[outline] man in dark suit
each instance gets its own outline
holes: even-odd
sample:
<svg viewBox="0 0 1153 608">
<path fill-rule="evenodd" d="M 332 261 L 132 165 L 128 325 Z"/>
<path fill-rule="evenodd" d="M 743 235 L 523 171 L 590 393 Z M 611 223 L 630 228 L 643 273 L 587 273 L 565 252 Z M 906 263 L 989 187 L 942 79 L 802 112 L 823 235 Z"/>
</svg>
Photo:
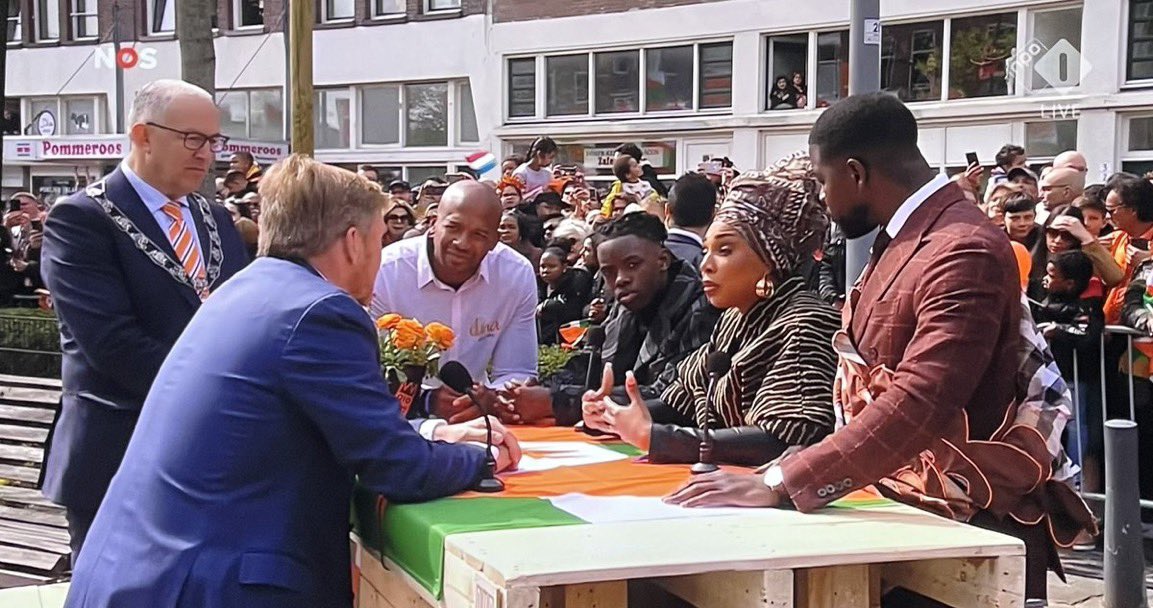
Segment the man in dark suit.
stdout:
<svg viewBox="0 0 1153 608">
<path fill-rule="evenodd" d="M 699 270 L 703 255 L 704 243 L 703 238 L 715 214 L 717 206 L 717 188 L 705 175 L 698 173 L 687 173 L 676 180 L 669 195 L 668 235 L 666 246 L 676 257 L 684 261 L 694 270 Z"/>
<path fill-rule="evenodd" d="M 831 215 L 849 238 L 859 238 L 880 227 L 868 268 L 846 302 L 844 330 L 835 342 L 840 355 L 836 401 L 840 428 L 822 442 L 772 463 L 762 475 L 711 474 L 693 480 L 668 500 L 690 506 L 718 505 L 775 506 L 789 500 L 801 511 L 812 511 L 871 483 L 888 496 L 940 514 L 1022 538 L 1027 549 L 1026 598 L 1046 597 L 1046 565 L 1060 569 L 1052 541 L 1058 537 L 1071 540 L 1084 506 L 1066 485 L 1052 479 L 1054 457 L 1046 442 L 1060 437 L 1060 428 L 1045 428 L 1028 416 L 1018 417 L 1017 375 L 1022 349 L 1021 293 L 1014 256 L 1007 238 L 943 175 L 936 174 L 918 151 L 916 118 L 893 96 L 879 93 L 848 97 L 821 114 L 810 135 L 810 153 Z M 902 595 L 888 600 L 885 605 L 938 605 Z"/>
<path fill-rule="evenodd" d="M 74 564 L 93 519 L 128 444 L 145 399 L 163 360 L 205 298 L 248 263 L 248 256 L 225 208 L 209 204 L 195 193 L 227 139 L 220 135 L 219 111 L 208 93 L 185 82 L 160 80 L 146 85 L 137 95 L 129 118 L 132 151 L 119 168 L 95 185 L 55 203 L 45 223 L 41 270 L 59 316 L 63 357 L 62 370 L 63 392 L 62 409 L 54 427 L 46 463 L 44 495 L 67 508 Z"/>
<path fill-rule="evenodd" d="M 75 567 L 67 607 L 326 608 L 352 605 L 347 522 L 354 480 L 396 502 L 417 502 L 450 495 L 474 486 L 486 469 L 485 448 L 428 441 L 482 438 L 483 420 L 451 427 L 442 421 L 406 422 L 380 373 L 377 331 L 366 310 L 380 263 L 385 197 L 378 186 L 348 171 L 293 154 L 270 169 L 261 186 L 265 198 L 259 259 L 230 281 L 201 307 L 159 371 L 122 464 L 92 527 L 89 544 Z M 497 425 L 497 469 L 514 466 L 520 454 L 514 439 Z"/>
</svg>

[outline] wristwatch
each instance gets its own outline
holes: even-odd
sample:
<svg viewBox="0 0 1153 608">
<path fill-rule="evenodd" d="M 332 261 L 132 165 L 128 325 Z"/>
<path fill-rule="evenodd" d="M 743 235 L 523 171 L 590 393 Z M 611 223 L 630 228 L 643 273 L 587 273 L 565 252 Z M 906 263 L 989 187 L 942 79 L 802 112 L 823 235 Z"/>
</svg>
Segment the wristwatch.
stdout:
<svg viewBox="0 0 1153 608">
<path fill-rule="evenodd" d="M 783 472 L 779 464 L 772 464 L 766 471 L 763 476 L 763 483 L 780 497 L 783 502 L 789 502 L 789 495 L 784 485 Z"/>
</svg>

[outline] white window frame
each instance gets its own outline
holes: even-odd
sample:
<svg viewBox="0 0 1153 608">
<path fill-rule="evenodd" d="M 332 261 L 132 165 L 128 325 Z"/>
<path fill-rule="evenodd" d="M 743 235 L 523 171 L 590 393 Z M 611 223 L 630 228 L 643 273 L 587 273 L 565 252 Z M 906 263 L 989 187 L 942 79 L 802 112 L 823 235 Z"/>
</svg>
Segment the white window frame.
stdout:
<svg viewBox="0 0 1153 608">
<path fill-rule="evenodd" d="M 1124 30 L 1121 60 L 1122 64 L 1122 89 L 1141 88 L 1145 88 L 1153 86 L 1153 78 L 1128 80 L 1129 44 L 1130 46 L 1129 25 L 1131 15 L 1130 2 L 1122 1 L 1122 26 Z"/>
<path fill-rule="evenodd" d="M 392 150 L 403 148 L 405 144 L 405 127 L 406 111 L 405 82 L 384 82 L 361 85 L 355 87 L 355 107 L 357 118 L 357 130 L 355 134 L 355 147 L 363 149 L 379 149 Z M 393 86 L 398 88 L 398 115 L 397 119 L 398 135 L 396 143 L 365 143 L 359 120 L 364 108 L 364 90 L 384 87 Z"/>
<path fill-rule="evenodd" d="M 322 20 L 323 23 L 330 24 L 350 23 L 355 20 L 356 10 L 356 1 L 353 2 L 353 14 L 348 17 L 331 17 L 329 14 L 329 4 L 335 0 L 322 0 L 321 6 Z"/>
<path fill-rule="evenodd" d="M 1153 149 L 1132 151 L 1130 148 L 1130 126 L 1132 121 L 1136 119 L 1148 119 L 1153 120 L 1153 113 L 1146 112 L 1139 113 L 1119 115 L 1121 128 L 1118 154 L 1119 159 L 1116 171 L 1120 171 L 1120 163 L 1127 162 L 1153 162 Z"/>
<path fill-rule="evenodd" d="M 767 33 L 761 37 L 762 73 L 763 80 L 760 87 L 759 100 L 760 113 L 771 114 L 798 112 L 815 108 L 815 96 L 811 92 L 806 95 L 806 106 L 802 108 L 779 110 L 769 110 L 769 100 L 770 78 L 775 79 L 777 74 L 773 67 L 773 56 L 770 42 L 773 38 L 806 35 L 806 64 L 805 71 L 806 85 L 811 89 L 815 79 L 817 51 L 816 45 L 818 33 L 842 31 L 846 28 L 835 28 L 816 31 L 805 30 L 801 31 L 789 30 Z"/>
<path fill-rule="evenodd" d="M 245 120 L 244 135 L 235 139 L 246 139 L 256 141 L 267 141 L 269 140 L 257 138 L 252 132 L 252 120 L 253 116 L 251 96 L 253 92 L 263 92 L 280 91 L 282 102 L 282 115 L 284 108 L 284 90 L 280 87 L 258 87 L 247 89 L 232 89 L 218 90 L 217 93 L 222 95 L 226 98 L 235 97 L 243 97 L 245 108 Z M 278 141 L 283 141 L 283 122 L 281 128 L 281 135 Z M 219 100 L 215 102 L 219 108 L 221 103 Z"/>
<path fill-rule="evenodd" d="M 70 34 L 72 40 L 94 40 L 100 38 L 98 14 L 97 7 L 98 5 L 97 0 L 92 0 L 93 8 L 93 12 L 77 12 L 77 4 L 82 0 L 68 0 L 69 4 L 69 12 Z M 96 35 L 77 36 L 78 27 L 81 20 L 89 17 L 96 17 Z"/>
<path fill-rule="evenodd" d="M 1023 41 L 1032 40 L 1036 37 L 1035 16 L 1040 13 L 1055 12 L 1081 8 L 1082 15 L 1081 48 L 1080 52 L 1084 54 L 1084 27 L 1085 5 L 1078 3 L 1069 3 L 1058 5 L 1027 9 L 1022 9 L 1018 25 L 1018 32 L 1024 31 L 1027 33 L 1025 39 L 1018 35 L 1018 47 Z M 1027 80 L 1018 75 L 1015 80 L 1016 89 L 1020 95 L 1039 95 L 1052 94 L 1052 89 L 1042 89 L 1034 91 L 1032 87 L 1032 62 L 1028 67 Z M 1078 85 L 1072 90 L 1080 90 L 1083 85 L 1084 75 L 1082 74 Z M 1128 2 L 1124 2 L 1124 12 L 1128 12 Z M 1126 56 L 1124 60 L 1127 65 L 1127 43 L 1125 48 Z M 1127 66 L 1123 64 L 1123 69 L 1127 70 Z M 1126 30 L 1129 28 L 1125 19 Z"/>
<path fill-rule="evenodd" d="M 401 5 L 399 10 L 391 12 L 379 12 L 377 9 L 377 4 L 379 0 L 370 0 L 371 4 L 370 13 L 370 19 L 378 21 L 388 21 L 404 19 L 407 15 L 407 9 L 405 0 L 399 0 Z"/>
<path fill-rule="evenodd" d="M 59 19 L 60 15 L 60 4 L 59 0 L 32 0 L 33 8 L 33 40 L 38 43 L 49 42 L 58 42 L 61 38 Z M 56 7 L 56 15 L 57 19 L 56 27 L 57 31 L 55 37 L 41 37 L 41 28 L 43 15 L 41 9 L 41 3 L 48 5 L 52 5 Z"/>
<path fill-rule="evenodd" d="M 246 25 L 241 24 L 243 11 L 242 10 L 242 4 L 245 0 L 230 0 L 232 11 L 232 24 L 234 30 L 263 30 L 265 23 Z M 264 2 L 261 0 L 260 2 L 262 10 Z"/>
<path fill-rule="evenodd" d="M 401 115 L 400 130 L 400 146 L 423 150 L 431 150 L 446 149 L 454 147 L 457 140 L 457 126 L 454 117 L 456 104 L 455 99 L 456 85 L 454 80 L 429 80 L 427 81 L 412 81 L 400 83 Z M 446 110 L 446 144 L 442 146 L 410 146 L 407 140 L 408 112 L 407 87 L 417 85 L 432 85 L 444 83 L 447 89 Z"/>
<path fill-rule="evenodd" d="M 74 100 L 92 100 L 93 108 L 92 125 L 93 135 L 99 135 L 106 134 L 105 127 L 103 97 L 99 95 L 71 95 L 56 97 L 32 97 L 22 98 L 20 107 L 21 121 L 21 134 L 33 119 L 32 110 L 33 103 L 48 101 L 55 103 L 53 111 L 57 123 L 55 136 L 66 135 L 66 123 L 68 117 L 63 116 L 67 101 Z"/>
<path fill-rule="evenodd" d="M 481 140 L 479 125 L 479 119 L 476 115 L 476 97 L 471 88 L 471 82 L 467 79 L 450 81 L 449 105 L 455 107 L 452 116 L 455 127 L 455 137 L 449 140 L 450 145 L 456 145 L 460 147 L 479 144 Z M 473 104 L 473 120 L 477 128 L 477 139 L 473 141 L 466 141 L 463 137 L 463 117 L 464 101 L 463 88 L 469 86 Z"/>
<path fill-rule="evenodd" d="M 6 15 L 6 28 L 9 23 L 15 21 L 15 35 L 6 41 L 9 46 L 19 46 L 23 41 L 23 8 L 22 4 L 13 0 L 7 0 L 18 8 L 15 16 L 10 16 Z"/>
<path fill-rule="evenodd" d="M 149 36 L 175 36 L 175 2 L 178 0 L 146 0 L 146 30 Z M 153 28 L 155 21 L 157 6 L 157 2 L 163 2 L 165 7 L 172 6 L 172 24 L 173 26 L 171 30 L 157 29 Z M 161 15 L 161 21 L 163 24 L 163 12 Z"/>
<path fill-rule="evenodd" d="M 347 151 L 357 149 L 360 141 L 359 108 L 359 87 L 347 86 L 325 86 L 315 88 L 313 95 L 315 96 L 320 93 L 330 91 L 348 91 L 350 103 L 349 127 L 350 131 L 349 146 L 345 148 L 321 148 L 317 145 L 315 150 L 328 152 Z M 319 110 L 319 106 L 314 98 L 314 116 Z"/>
<path fill-rule="evenodd" d="M 423 5 L 423 14 L 452 14 L 461 13 L 463 9 L 463 4 L 462 0 L 455 0 L 457 6 L 448 8 L 433 9 L 432 4 L 434 0 L 424 0 Z"/>
<path fill-rule="evenodd" d="M 707 116 L 732 114 L 732 107 L 702 109 L 700 97 L 700 46 L 705 45 L 726 44 L 733 45 L 735 40 L 729 36 L 696 40 L 680 40 L 644 45 L 623 45 L 572 51 L 559 50 L 554 52 L 535 54 L 513 54 L 502 56 L 502 115 L 506 124 L 520 124 L 534 122 L 562 122 L 576 120 L 608 121 L 641 118 L 665 118 L 702 115 Z M 647 92 L 645 80 L 648 50 L 691 46 L 693 50 L 693 109 L 679 110 L 646 110 Z M 638 70 L 638 112 L 596 113 L 596 54 L 623 51 L 639 53 Z M 587 112 L 582 114 L 549 115 L 547 105 L 547 59 L 557 57 L 571 57 L 585 55 L 588 63 L 588 99 Z M 511 116 L 509 94 L 512 74 L 508 64 L 511 60 L 536 59 L 535 81 L 536 85 L 535 112 L 533 116 Z"/>
</svg>

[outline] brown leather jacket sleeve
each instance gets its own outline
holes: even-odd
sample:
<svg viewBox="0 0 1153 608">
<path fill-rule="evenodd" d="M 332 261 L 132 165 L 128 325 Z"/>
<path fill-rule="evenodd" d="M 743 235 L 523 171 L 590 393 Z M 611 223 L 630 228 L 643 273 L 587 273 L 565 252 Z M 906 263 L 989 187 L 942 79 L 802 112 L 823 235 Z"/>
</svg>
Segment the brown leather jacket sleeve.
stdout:
<svg viewBox="0 0 1153 608">
<path fill-rule="evenodd" d="M 800 511 L 812 511 L 895 472 L 928 447 L 939 429 L 946 428 L 964 410 L 991 361 L 998 341 L 995 334 L 1006 318 L 1014 318 L 1020 292 L 1008 286 L 1017 284 L 1016 269 L 988 240 L 976 235 L 957 239 L 923 262 L 910 263 L 896 281 L 914 281 L 913 292 L 902 297 L 916 297 L 915 329 L 894 372 L 892 386 L 847 425 L 815 445 L 781 461 L 785 487 L 792 501 Z M 897 284 L 892 285 L 890 293 L 896 297 Z"/>
</svg>

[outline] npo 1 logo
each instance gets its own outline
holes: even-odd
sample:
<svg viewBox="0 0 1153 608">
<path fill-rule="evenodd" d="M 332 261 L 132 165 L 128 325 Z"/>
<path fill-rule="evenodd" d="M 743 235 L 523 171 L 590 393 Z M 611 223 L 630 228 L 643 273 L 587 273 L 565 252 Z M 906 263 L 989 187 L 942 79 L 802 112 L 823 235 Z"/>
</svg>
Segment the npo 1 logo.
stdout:
<svg viewBox="0 0 1153 608">
<path fill-rule="evenodd" d="M 129 69 L 138 68 L 146 70 L 154 69 L 158 65 L 157 58 L 157 52 L 155 48 L 139 46 L 121 48 L 118 53 L 111 46 L 103 47 L 97 47 L 94 56 L 94 65 L 96 69 L 105 68 L 112 69 L 118 67 L 122 69 Z"/>
<path fill-rule="evenodd" d="M 1060 94 L 1068 93 L 1070 89 L 1078 86 L 1083 78 L 1091 71 L 1091 66 L 1074 45 L 1063 37 L 1050 47 L 1036 39 L 1031 40 L 1020 49 L 1014 49 L 1006 63 L 1006 70 L 1010 78 L 1028 77 L 1030 73 L 1027 67 L 1032 66 L 1032 72 L 1041 82 L 1033 81 L 1027 85 L 1033 90 L 1049 88 Z"/>
</svg>

